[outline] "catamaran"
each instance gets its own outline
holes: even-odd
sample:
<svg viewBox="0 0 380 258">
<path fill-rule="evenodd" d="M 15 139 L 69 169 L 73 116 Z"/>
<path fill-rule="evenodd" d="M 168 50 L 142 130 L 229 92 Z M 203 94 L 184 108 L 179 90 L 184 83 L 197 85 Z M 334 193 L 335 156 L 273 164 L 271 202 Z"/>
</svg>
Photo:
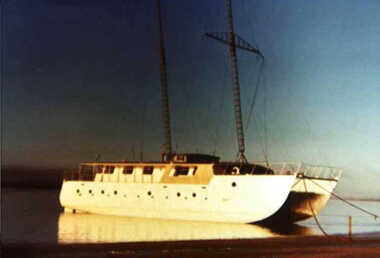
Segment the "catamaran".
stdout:
<svg viewBox="0 0 380 258">
<path fill-rule="evenodd" d="M 233 31 L 231 1 L 226 0 L 229 32 L 228 37 L 230 47 L 231 63 L 233 74 L 233 94 L 235 119 L 238 143 L 238 160 L 234 162 L 221 162 L 218 157 L 212 155 L 185 153 L 180 154 L 172 152 L 171 143 L 170 118 L 166 77 L 165 56 L 160 6 L 161 1 L 157 0 L 157 8 L 161 77 L 162 114 L 164 137 L 164 150 L 161 161 L 155 162 L 89 162 L 81 164 L 79 170 L 64 179 L 60 194 L 60 202 L 66 212 L 84 212 L 109 215 L 187 220 L 248 223 L 260 221 L 274 214 L 284 204 L 295 181 L 295 175 L 275 174 L 271 168 L 257 164 L 248 163 L 244 153 L 245 149 L 243 127 L 241 116 L 240 91 L 237 67 L 235 37 Z"/>
</svg>

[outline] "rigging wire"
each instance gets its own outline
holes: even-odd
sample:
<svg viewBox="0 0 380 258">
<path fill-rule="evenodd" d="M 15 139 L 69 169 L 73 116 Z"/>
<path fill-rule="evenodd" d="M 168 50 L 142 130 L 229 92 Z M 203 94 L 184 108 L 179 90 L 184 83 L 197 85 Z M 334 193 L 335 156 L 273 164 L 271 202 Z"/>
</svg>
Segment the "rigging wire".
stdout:
<svg viewBox="0 0 380 258">
<path fill-rule="evenodd" d="M 261 141 L 262 151 L 266 165 L 269 166 L 268 140 L 269 140 L 268 136 L 267 117 L 267 86 L 265 74 L 263 72 L 263 85 L 264 99 L 263 123 L 264 137 L 262 138 L 263 140 Z M 256 120 L 255 123 L 257 123 Z"/>
<path fill-rule="evenodd" d="M 263 142 L 264 140 L 263 147 L 263 153 L 265 161 L 267 166 L 269 166 L 269 162 L 268 145 L 268 136 L 267 117 L 267 89 L 266 78 L 263 74 L 263 83 L 264 101 L 264 105 L 263 110 L 264 108 L 263 115 L 263 123 L 264 137 Z"/>
<path fill-rule="evenodd" d="M 264 121 L 264 140 L 259 140 L 260 144 L 263 155 L 267 166 L 269 165 L 268 156 L 268 146 L 267 142 L 268 137 L 266 119 L 266 107 L 267 103 L 266 98 L 266 88 L 265 79 L 264 75 L 265 61 L 264 57 L 259 59 L 259 64 L 255 86 L 248 109 L 246 117 L 245 130 L 247 132 L 250 125 L 251 119 L 252 117 L 254 120 L 255 126 L 258 133 L 260 134 L 259 127 L 257 122 L 258 118 L 254 114 L 255 107 L 259 90 L 260 87 L 264 87 L 264 113 L 263 111 Z M 242 17 L 250 17 L 251 19 L 247 18 L 247 22 L 245 22 L 251 29 L 251 37 L 255 43 L 255 32 L 256 30 L 254 24 L 256 24 L 255 17 L 256 19 L 256 14 L 248 13 L 249 8 L 248 7 L 246 1 L 242 1 L 242 9 L 246 14 Z M 263 139 L 263 137 L 260 135 L 260 139 Z M 255 10 L 255 8 L 252 9 Z"/>
<path fill-rule="evenodd" d="M 267 166 L 269 167 L 269 163 L 267 150 L 264 145 L 263 141 L 262 140 L 260 141 L 259 142 L 261 149 L 262 152 L 264 156 L 264 160 Z M 253 117 L 257 132 L 258 132 L 260 140 L 261 139 L 263 138 L 260 131 L 259 125 L 260 123 L 258 121 L 258 116 L 257 118 L 255 114 Z M 265 143 L 265 138 L 264 141 Z"/>
<path fill-rule="evenodd" d="M 312 205 L 308 199 L 307 201 L 308 205 L 310 210 L 311 210 L 313 217 L 318 227 L 322 233 L 326 236 L 328 236 L 328 235 L 324 229 L 322 227 L 318 219 L 317 218 L 317 217 L 312 206 Z M 306 194 L 308 192 L 305 180 L 307 179 L 303 178 L 302 179 L 304 186 Z"/>
<path fill-rule="evenodd" d="M 361 211 L 374 217 L 375 221 L 379 216 L 366 210 L 348 201 L 334 193 L 329 191 L 317 183 L 312 180 L 312 178 L 307 177 L 304 175 L 302 175 L 302 179 L 306 194 L 308 192 L 306 184 L 306 179 L 307 179 L 311 182 L 325 191 L 330 194 L 349 205 L 357 209 L 361 210 Z M 311 203 L 307 201 L 309 208 L 318 227 L 325 237 L 330 237 L 327 233 L 323 228 L 318 219 L 315 213 Z M 339 240 L 344 241 L 351 240 L 344 237 L 335 237 Z"/>
<path fill-rule="evenodd" d="M 250 119 L 252 115 L 256 101 L 259 87 L 261 79 L 262 73 L 263 75 L 264 63 L 264 58 L 263 61 L 260 63 L 258 75 L 255 85 L 255 87 L 249 108 L 248 114 L 246 119 L 246 126 L 245 131 L 247 131 L 249 127 L 250 121 Z"/>
<path fill-rule="evenodd" d="M 266 115 L 267 109 L 266 82 L 264 74 L 264 69 L 265 61 L 263 58 L 261 63 L 260 61 L 258 76 L 255 84 L 256 86 L 253 93 L 249 107 L 248 114 L 246 117 L 246 124 L 245 131 L 249 132 L 248 131 L 249 126 L 252 118 L 253 118 L 257 132 L 259 133 L 259 138 L 264 140 L 259 141 L 266 165 L 269 166 L 268 151 L 268 135 L 267 122 Z M 263 87 L 264 97 L 264 105 L 263 118 L 264 116 L 263 126 L 264 136 L 261 135 L 259 128 L 258 117 L 255 116 L 254 110 L 260 86 Z"/>
<path fill-rule="evenodd" d="M 218 120 L 219 122 L 217 127 L 216 125 L 216 129 L 214 132 L 214 137 L 215 135 L 214 142 L 214 148 L 213 153 L 215 154 L 217 149 L 220 142 L 219 137 L 221 128 L 224 123 L 223 124 L 223 119 L 224 117 L 222 116 L 224 108 L 225 108 L 225 93 L 227 86 L 227 72 L 228 68 L 226 53 L 224 52 L 223 64 L 224 70 L 222 77 L 222 82 L 223 87 L 221 91 L 221 99 L 217 117 L 218 117 L 222 118 Z"/>
<path fill-rule="evenodd" d="M 264 147 L 265 145 L 264 155 L 265 161 L 267 166 L 269 166 L 269 162 L 268 145 L 268 135 L 267 118 L 267 90 L 265 76 L 263 77 L 264 83 L 263 82 L 264 86 Z"/>
<path fill-rule="evenodd" d="M 256 85 L 249 108 L 248 115 L 245 122 L 246 122 L 245 130 L 247 131 L 249 126 L 251 116 L 253 111 L 257 96 L 262 74 L 263 74 L 264 66 L 265 62 L 264 57 L 261 59 L 262 58 L 258 59 L 262 61 L 259 65 L 258 75 L 257 78 Z M 255 42 L 255 32 L 256 30 L 254 25 L 255 23 L 251 20 L 255 20 L 256 16 L 254 13 L 252 16 L 252 14 L 248 12 L 248 10 L 253 9 L 254 12 L 255 8 L 249 8 L 247 5 L 246 1 L 241 1 L 243 11 L 245 14 L 241 16 L 243 17 L 247 17 L 246 20 L 248 21 L 244 22 L 244 24 L 248 24 L 249 28 L 251 28 L 251 37 L 253 42 Z M 251 19 L 248 19 L 249 16 Z"/>
<path fill-rule="evenodd" d="M 328 193 L 332 195 L 338 199 L 344 202 L 352 207 L 362 211 L 363 212 L 374 217 L 375 220 L 380 217 L 380 215 L 378 215 L 368 211 L 368 210 L 362 208 L 357 205 L 354 204 L 341 197 L 334 193 L 329 191 L 317 183 L 315 182 L 310 178 L 309 179 L 310 181 Z"/>
</svg>

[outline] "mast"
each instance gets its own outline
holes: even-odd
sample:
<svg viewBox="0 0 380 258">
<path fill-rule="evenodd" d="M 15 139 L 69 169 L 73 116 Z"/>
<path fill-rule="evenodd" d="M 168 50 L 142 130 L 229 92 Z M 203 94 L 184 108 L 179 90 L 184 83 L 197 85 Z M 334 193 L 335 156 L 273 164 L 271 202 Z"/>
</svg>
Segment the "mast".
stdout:
<svg viewBox="0 0 380 258">
<path fill-rule="evenodd" d="M 235 40 L 233 28 L 232 9 L 231 0 L 226 0 L 226 4 L 228 27 L 228 37 L 229 45 L 231 60 L 232 73 L 233 89 L 233 93 L 234 109 L 236 130 L 237 134 L 238 146 L 238 160 L 242 163 L 246 163 L 247 160 L 244 154 L 245 150 L 244 135 L 242 120 L 241 108 L 240 93 L 239 79 L 237 61 Z"/>
<path fill-rule="evenodd" d="M 171 139 L 170 116 L 169 109 L 169 104 L 167 84 L 166 62 L 165 57 L 165 52 L 162 25 L 161 15 L 160 0 L 156 0 L 157 8 L 158 30 L 159 42 L 160 64 L 161 88 L 161 99 L 162 113 L 163 131 L 164 135 L 163 150 L 163 154 L 166 154 L 170 160 L 172 152 Z"/>
</svg>

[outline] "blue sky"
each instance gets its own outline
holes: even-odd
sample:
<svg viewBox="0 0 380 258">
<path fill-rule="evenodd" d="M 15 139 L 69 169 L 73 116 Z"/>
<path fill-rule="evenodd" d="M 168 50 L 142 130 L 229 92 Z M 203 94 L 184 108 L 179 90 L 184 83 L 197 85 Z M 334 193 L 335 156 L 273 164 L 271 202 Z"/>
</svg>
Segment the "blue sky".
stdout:
<svg viewBox="0 0 380 258">
<path fill-rule="evenodd" d="M 30 0 L 7 0 L 2 2 L 3 14 L 4 55 L 3 83 L 5 150 L 6 163 L 10 165 L 74 167 L 81 161 L 93 159 L 98 152 L 107 160 L 137 157 L 142 149 L 146 159 L 158 159 L 162 140 L 160 116 L 159 61 L 158 61 L 155 1 L 130 1 L 114 0 L 106 1 Z M 246 131 L 246 154 L 250 161 L 263 160 L 263 149 L 267 149 L 269 159 L 273 161 L 291 160 L 344 167 L 345 173 L 338 190 L 347 194 L 361 194 L 380 195 L 379 187 L 375 183 L 380 175 L 380 58 L 380 3 L 376 1 L 261 1 L 233 0 L 233 9 L 235 32 L 261 50 L 266 58 L 258 93 L 254 114 Z M 225 160 L 234 159 L 237 151 L 232 110 L 231 78 L 228 48 L 224 45 L 201 37 L 204 31 L 226 31 L 225 6 L 223 1 L 180 1 L 162 1 L 174 148 L 180 151 L 198 151 L 218 154 Z M 255 89 L 261 63 L 253 54 L 238 51 L 243 107 L 243 120 L 247 122 L 248 108 Z"/>
</svg>

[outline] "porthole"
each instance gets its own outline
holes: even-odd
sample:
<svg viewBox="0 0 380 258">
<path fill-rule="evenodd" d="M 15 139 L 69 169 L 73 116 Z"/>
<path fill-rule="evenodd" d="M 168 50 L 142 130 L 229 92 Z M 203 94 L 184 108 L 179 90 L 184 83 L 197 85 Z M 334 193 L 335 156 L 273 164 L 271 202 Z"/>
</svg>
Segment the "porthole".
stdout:
<svg viewBox="0 0 380 258">
<path fill-rule="evenodd" d="M 178 192 L 177 195 L 179 198 L 181 196 L 180 192 Z"/>
<path fill-rule="evenodd" d="M 196 193 L 193 193 L 192 196 L 193 197 L 195 198 L 196 197 Z"/>
<path fill-rule="evenodd" d="M 92 192 L 91 188 L 88 192 L 91 194 Z"/>
<path fill-rule="evenodd" d="M 205 200 L 208 200 L 207 196 L 206 198 L 205 196 Z"/>
<path fill-rule="evenodd" d="M 78 188 L 76 191 L 79 195 L 80 191 Z"/>
<path fill-rule="evenodd" d="M 118 193 L 115 189 L 114 194 L 115 195 L 119 194 Z"/>
<path fill-rule="evenodd" d="M 149 190 L 147 194 L 150 196 L 151 196 L 152 192 L 151 194 L 151 190 L 150 192 Z"/>
<path fill-rule="evenodd" d="M 104 194 L 104 190 L 101 190 L 101 194 Z"/>
<path fill-rule="evenodd" d="M 232 187 L 236 187 L 236 183 L 234 181 L 232 184 Z"/>
<path fill-rule="evenodd" d="M 140 195 L 137 195 L 137 198 L 140 198 Z"/>
</svg>

